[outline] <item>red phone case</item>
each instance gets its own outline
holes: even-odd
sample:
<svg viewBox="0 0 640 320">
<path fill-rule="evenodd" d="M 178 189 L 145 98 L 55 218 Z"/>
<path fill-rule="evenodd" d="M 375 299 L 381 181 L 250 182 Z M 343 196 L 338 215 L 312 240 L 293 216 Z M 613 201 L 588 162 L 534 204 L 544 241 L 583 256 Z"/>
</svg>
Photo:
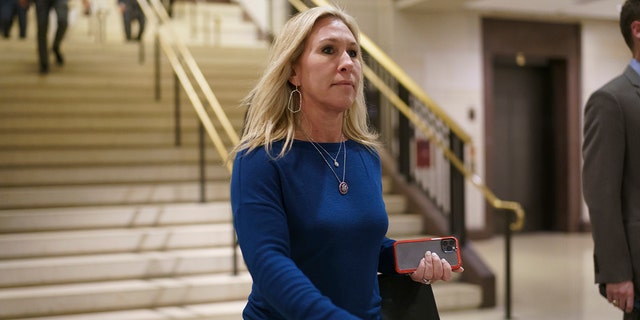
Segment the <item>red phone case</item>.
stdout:
<svg viewBox="0 0 640 320">
<path fill-rule="evenodd" d="M 459 269 L 462 265 L 462 261 L 457 238 L 450 236 L 445 237 L 425 238 L 406 240 L 398 240 L 393 245 L 395 261 L 395 271 L 401 274 L 414 272 L 426 251 L 436 252 L 439 257 L 447 260 L 451 265 L 453 270 Z"/>
</svg>

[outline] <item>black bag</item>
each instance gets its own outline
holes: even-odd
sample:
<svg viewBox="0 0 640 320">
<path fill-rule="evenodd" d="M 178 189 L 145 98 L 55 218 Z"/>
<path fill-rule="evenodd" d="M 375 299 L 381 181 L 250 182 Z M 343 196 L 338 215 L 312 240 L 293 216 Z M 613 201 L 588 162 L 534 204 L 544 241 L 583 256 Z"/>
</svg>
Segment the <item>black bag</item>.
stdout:
<svg viewBox="0 0 640 320">
<path fill-rule="evenodd" d="M 379 274 L 378 279 L 380 293 L 382 300 L 382 318 L 385 320 L 440 320 L 439 315 L 435 299 L 431 285 L 427 285 L 416 282 L 406 275 L 387 275 Z"/>
</svg>

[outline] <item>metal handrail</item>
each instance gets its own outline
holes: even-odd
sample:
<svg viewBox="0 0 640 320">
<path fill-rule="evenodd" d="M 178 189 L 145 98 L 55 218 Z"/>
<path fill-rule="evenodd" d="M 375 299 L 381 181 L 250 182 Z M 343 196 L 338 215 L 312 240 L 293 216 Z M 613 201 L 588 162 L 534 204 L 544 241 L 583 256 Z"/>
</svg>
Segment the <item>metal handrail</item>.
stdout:
<svg viewBox="0 0 640 320">
<path fill-rule="evenodd" d="M 166 55 L 173 69 L 175 76 L 181 84 L 192 104 L 200 120 L 199 130 L 200 166 L 200 195 L 201 201 L 205 202 L 205 180 L 204 131 L 208 134 L 227 169 L 231 174 L 233 165 L 229 158 L 229 152 L 213 124 L 204 106 L 189 77 L 188 70 L 208 102 L 232 144 L 237 145 L 239 141 L 239 137 L 214 94 L 189 50 L 177 35 L 175 31 L 168 22 L 170 22 L 170 18 L 162 4 L 157 0 L 149 0 L 154 10 L 147 4 L 147 0 L 138 0 L 144 13 L 148 17 L 154 17 L 160 20 L 156 38 Z M 237 239 L 234 229 L 232 235 L 232 275 L 239 275 Z M 159 61 L 156 61 L 156 73 L 159 73 Z M 186 71 L 182 63 L 186 64 Z M 177 47 L 177 53 L 174 47 Z"/>
<path fill-rule="evenodd" d="M 186 72 L 180 63 L 178 56 L 173 49 L 170 44 L 163 36 L 159 37 L 160 43 L 174 69 L 174 71 L 181 83 L 194 108 L 197 113 L 200 120 L 209 136 L 212 140 L 217 150 L 225 160 L 228 156 L 228 152 L 224 144 L 206 111 L 204 106 L 192 84 Z M 227 162 L 228 171 L 231 171 L 231 164 Z M 160 33 L 167 32 L 160 29 Z"/>
<path fill-rule="evenodd" d="M 139 1 L 139 3 L 146 16 L 150 17 L 154 17 L 160 20 L 158 32 L 160 36 L 158 38 L 163 49 L 168 58 L 173 69 L 194 107 L 203 126 L 213 143 L 215 148 L 225 164 L 230 173 L 232 169 L 232 163 L 228 160 L 229 152 L 213 124 L 200 98 L 192 84 L 188 74 L 182 64 L 182 60 L 212 109 L 232 144 L 235 145 L 239 142 L 239 137 L 228 118 L 189 50 L 177 35 L 174 29 L 169 26 L 170 18 L 160 0 L 148 0 L 154 8 L 151 8 L 145 0 Z"/>
<path fill-rule="evenodd" d="M 239 143 L 239 137 L 225 113 L 216 97 L 197 64 L 191 53 L 186 46 L 180 39 L 173 28 L 168 28 L 175 44 L 179 50 L 188 67 L 200 88 L 205 96 L 207 101 L 213 110 L 230 139 L 232 144 L 235 145 Z M 170 17 L 159 0 L 150 0 L 150 1 L 163 21 L 163 25 L 170 21 Z"/>
</svg>

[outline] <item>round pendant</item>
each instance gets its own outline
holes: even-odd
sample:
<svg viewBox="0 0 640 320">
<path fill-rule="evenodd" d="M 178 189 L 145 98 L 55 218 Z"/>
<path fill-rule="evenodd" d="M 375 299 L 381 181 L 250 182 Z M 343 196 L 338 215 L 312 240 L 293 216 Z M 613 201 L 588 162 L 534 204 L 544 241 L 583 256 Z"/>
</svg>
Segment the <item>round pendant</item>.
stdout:
<svg viewBox="0 0 640 320">
<path fill-rule="evenodd" d="M 344 181 L 339 184 L 339 191 L 342 195 L 346 195 L 349 189 L 348 184 Z"/>
<path fill-rule="evenodd" d="M 334 165 L 335 167 L 339 167 L 339 163 L 336 161 L 334 161 Z"/>
</svg>

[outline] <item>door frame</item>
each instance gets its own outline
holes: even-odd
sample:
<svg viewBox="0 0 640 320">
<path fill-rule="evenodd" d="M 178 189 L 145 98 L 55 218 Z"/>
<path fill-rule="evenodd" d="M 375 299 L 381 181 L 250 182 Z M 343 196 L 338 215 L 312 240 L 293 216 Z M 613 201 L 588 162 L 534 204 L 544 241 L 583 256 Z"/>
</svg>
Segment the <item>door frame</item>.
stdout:
<svg viewBox="0 0 640 320">
<path fill-rule="evenodd" d="M 493 166 L 493 121 L 494 87 L 493 62 L 496 57 L 505 56 L 513 56 L 515 60 L 518 54 L 557 62 L 551 64 L 553 82 L 554 116 L 556 121 L 555 163 L 556 175 L 555 179 L 556 193 L 556 220 L 554 224 L 558 231 L 575 232 L 580 231 L 581 201 L 580 165 L 581 161 L 580 144 L 580 117 L 581 111 L 580 102 L 581 30 L 578 24 L 483 18 L 482 25 L 485 117 L 485 176 L 488 187 L 492 186 Z M 492 236 L 497 212 L 492 206 L 486 205 L 485 236 Z"/>
</svg>

